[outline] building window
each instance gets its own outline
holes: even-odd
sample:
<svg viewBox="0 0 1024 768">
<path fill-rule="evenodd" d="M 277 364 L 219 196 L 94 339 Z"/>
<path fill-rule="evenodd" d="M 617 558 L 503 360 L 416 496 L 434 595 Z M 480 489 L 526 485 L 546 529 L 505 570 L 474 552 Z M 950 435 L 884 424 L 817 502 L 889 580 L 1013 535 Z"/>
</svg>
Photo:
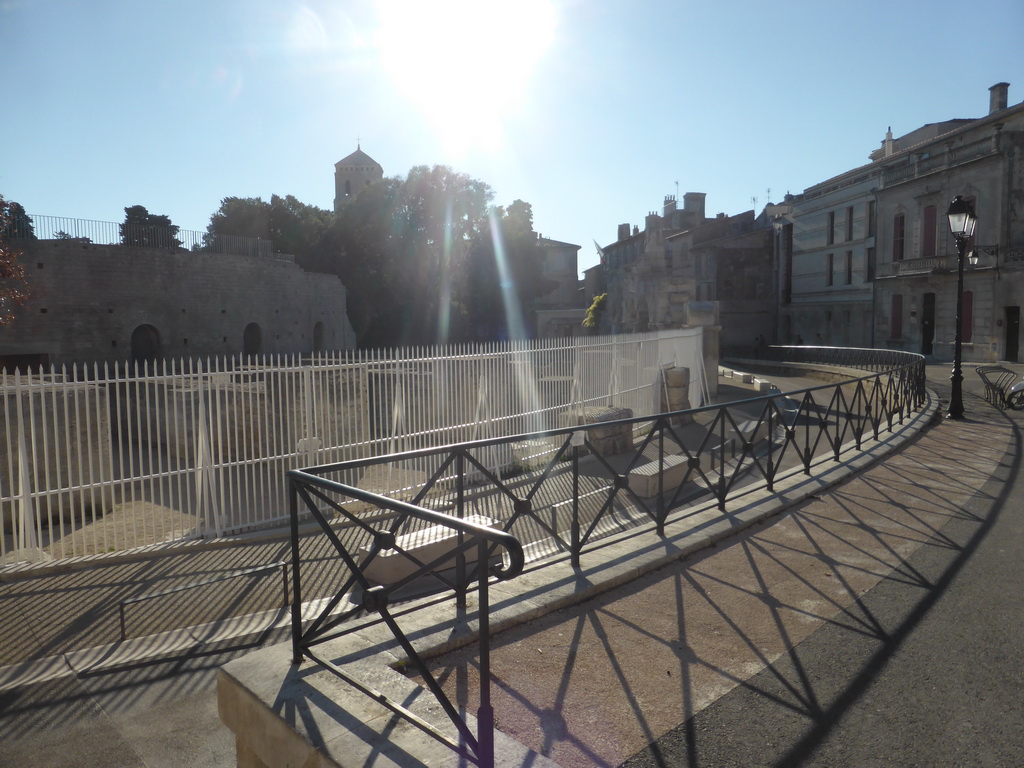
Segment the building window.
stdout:
<svg viewBox="0 0 1024 768">
<path fill-rule="evenodd" d="M 830 245 L 834 243 L 835 229 L 835 211 L 828 212 L 827 231 L 826 235 L 827 239 L 827 244 Z"/>
<path fill-rule="evenodd" d="M 853 228 L 854 210 L 853 206 L 849 206 L 846 211 L 846 241 L 853 241 Z"/>
<path fill-rule="evenodd" d="M 792 295 L 793 263 L 793 224 L 784 224 L 782 232 L 782 245 L 784 260 L 783 304 L 790 304 Z"/>
<path fill-rule="evenodd" d="M 931 205 L 924 207 L 922 222 L 922 241 L 921 258 L 933 258 L 936 254 L 936 225 L 937 221 L 936 206 Z"/>
<path fill-rule="evenodd" d="M 876 201 L 871 200 L 867 204 L 867 210 L 866 214 L 867 220 L 867 237 L 874 237 L 876 234 Z"/>
<path fill-rule="evenodd" d="M 834 254 L 832 253 L 827 254 L 826 275 L 826 286 L 832 286 L 834 282 Z"/>
<path fill-rule="evenodd" d="M 899 213 L 894 216 L 893 227 L 892 261 L 895 262 L 904 260 L 905 228 L 905 214 Z"/>
<path fill-rule="evenodd" d="M 852 284 L 853 266 L 853 255 L 852 251 L 846 251 L 845 256 L 845 277 L 844 281 L 846 285 Z"/>
<path fill-rule="evenodd" d="M 875 275 L 875 248 L 871 247 L 866 249 L 865 257 L 866 265 L 865 263 L 866 274 L 865 278 L 866 282 L 873 282 Z"/>
<path fill-rule="evenodd" d="M 902 338 L 902 295 L 896 294 L 891 297 L 890 330 L 890 340 L 898 340 Z"/>
<path fill-rule="evenodd" d="M 968 343 L 972 342 L 973 336 L 973 291 L 964 291 L 962 298 L 962 310 L 961 321 L 962 343 Z"/>
</svg>

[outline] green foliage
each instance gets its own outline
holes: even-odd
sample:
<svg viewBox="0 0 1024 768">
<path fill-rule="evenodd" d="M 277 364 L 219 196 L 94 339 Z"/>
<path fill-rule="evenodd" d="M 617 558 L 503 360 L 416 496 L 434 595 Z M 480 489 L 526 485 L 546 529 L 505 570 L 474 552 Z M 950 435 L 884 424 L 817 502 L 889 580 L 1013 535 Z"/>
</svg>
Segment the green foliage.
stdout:
<svg viewBox="0 0 1024 768">
<path fill-rule="evenodd" d="M 218 236 L 235 236 L 264 239 L 272 243 L 275 252 L 294 255 L 302 262 L 319 242 L 330 224 L 332 215 L 329 211 L 305 204 L 290 195 L 283 197 L 272 195 L 269 203 L 258 197 L 252 198 L 229 197 L 222 199 L 220 208 L 211 217 L 204 239 L 204 249 L 210 251 L 223 250 L 218 240 Z"/>
<path fill-rule="evenodd" d="M 26 239 L 26 232 L 30 233 L 33 240 L 35 235 L 31 231 L 31 219 L 24 214 L 24 209 L 17 203 L 6 201 L 0 194 L 0 326 L 12 323 L 15 318 L 15 308 L 26 305 L 29 295 L 24 269 L 19 262 L 20 250 L 14 244 L 17 239 Z M 29 229 L 24 229 L 24 221 L 19 222 L 19 216 L 28 221 Z"/>
<path fill-rule="evenodd" d="M 122 244 L 131 246 L 163 248 L 178 248 L 183 244 L 177 238 L 179 227 L 173 224 L 168 216 L 152 214 L 142 205 L 136 205 L 125 208 L 125 221 L 119 225 L 120 235 Z"/>
<path fill-rule="evenodd" d="M 587 311 L 584 319 L 582 323 L 583 327 L 590 329 L 596 329 L 599 325 L 601 317 L 605 309 L 605 305 L 607 301 L 607 292 L 596 296 Z"/>
<path fill-rule="evenodd" d="M 27 215 L 22 205 L 14 201 L 6 201 L 0 195 L 0 237 L 7 241 L 17 239 L 36 240 L 32 218 Z"/>
<path fill-rule="evenodd" d="M 54 235 L 54 239 L 61 240 L 72 241 L 83 244 L 91 244 L 92 242 L 91 238 L 79 236 L 75 236 L 62 230 L 58 230 Z"/>
<path fill-rule="evenodd" d="M 276 251 L 293 254 L 304 269 L 338 275 L 346 286 L 348 315 L 362 346 L 373 347 L 493 339 L 524 332 L 512 319 L 528 316 L 531 301 L 555 287 L 543 274 L 542 253 L 533 230 L 532 206 L 518 199 L 506 209 L 492 206 L 493 191 L 485 183 L 443 166 L 416 166 L 403 178 L 386 178 L 361 190 L 335 214 L 302 203 L 293 197 L 272 196 L 269 203 L 259 198 L 224 198 L 208 227 L 203 249 L 211 249 L 217 236 L 235 235 L 273 240 Z"/>
</svg>

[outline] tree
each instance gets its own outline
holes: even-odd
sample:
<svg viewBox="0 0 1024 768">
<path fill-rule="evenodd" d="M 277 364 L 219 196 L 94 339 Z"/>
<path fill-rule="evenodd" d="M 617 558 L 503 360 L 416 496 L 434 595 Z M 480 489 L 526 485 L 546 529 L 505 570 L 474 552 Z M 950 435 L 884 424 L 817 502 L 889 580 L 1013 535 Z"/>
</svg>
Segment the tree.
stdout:
<svg viewBox="0 0 1024 768">
<path fill-rule="evenodd" d="M 14 244 L 15 239 L 24 238 L 23 232 L 28 231 L 34 240 L 34 233 L 31 233 L 31 221 L 24 213 L 24 209 L 16 202 L 7 202 L 0 194 L 0 326 L 13 323 L 15 308 L 26 305 L 29 296 L 24 269 L 18 259 L 21 251 Z M 29 230 L 19 228 L 18 219 L 19 215 L 28 220 Z"/>
<path fill-rule="evenodd" d="M 223 235 L 269 239 L 269 223 L 270 213 L 269 204 L 258 197 L 253 198 L 227 197 L 222 199 L 220 207 L 212 216 L 207 227 L 207 236 L 211 238 Z"/>
<path fill-rule="evenodd" d="M 532 205 L 517 199 L 507 209 L 496 207 L 491 209 L 485 230 L 475 245 L 464 290 L 466 303 L 471 307 L 469 314 L 474 327 L 470 332 L 471 338 L 522 338 L 531 335 L 531 313 L 535 301 L 556 287 L 557 283 L 544 277 L 543 253 L 533 226 Z"/>
<path fill-rule="evenodd" d="M 404 179 L 388 178 L 367 187 L 343 207 L 303 267 L 340 275 L 348 290 L 349 316 L 362 346 L 387 346 L 443 342 L 459 339 L 468 313 L 464 287 L 473 245 L 485 230 L 492 193 L 489 186 L 444 166 L 416 166 Z"/>
<path fill-rule="evenodd" d="M 290 194 L 284 197 L 272 195 L 269 203 L 258 197 L 252 198 L 229 197 L 222 199 L 220 208 L 211 217 L 204 240 L 205 250 L 233 251 L 231 245 L 222 238 L 226 236 L 257 238 L 270 242 L 275 252 L 295 255 L 300 263 L 306 260 L 330 224 L 332 217 L 331 212 L 303 203 Z"/>
<path fill-rule="evenodd" d="M 269 235 L 277 252 L 294 255 L 300 260 L 306 257 L 323 236 L 333 217 L 333 212 L 303 203 L 290 194 L 284 197 L 271 195 L 268 225 Z"/>
<path fill-rule="evenodd" d="M 582 326 L 594 332 L 599 327 L 601 318 L 605 310 L 608 296 L 606 292 L 594 297 L 593 302 L 587 310 Z"/>
<path fill-rule="evenodd" d="M 21 239 L 36 240 L 32 218 L 27 215 L 22 205 L 14 201 L 5 202 L 0 195 L 0 210 L 4 219 L 0 225 L 0 237 L 6 240 Z"/>
<path fill-rule="evenodd" d="M 119 227 L 122 244 L 132 246 L 166 248 L 178 248 L 183 244 L 177 238 L 179 227 L 173 224 L 168 216 L 152 214 L 141 204 L 125 208 L 125 221 Z"/>
</svg>

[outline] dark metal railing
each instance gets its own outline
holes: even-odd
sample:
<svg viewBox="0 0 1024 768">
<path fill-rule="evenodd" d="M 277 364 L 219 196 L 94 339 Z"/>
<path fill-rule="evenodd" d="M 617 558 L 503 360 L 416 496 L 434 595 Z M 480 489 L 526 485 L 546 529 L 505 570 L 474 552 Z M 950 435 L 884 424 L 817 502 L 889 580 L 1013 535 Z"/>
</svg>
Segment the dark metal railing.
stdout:
<svg viewBox="0 0 1024 768">
<path fill-rule="evenodd" d="M 785 364 L 847 369 L 851 377 L 838 383 L 786 392 L 775 390 L 749 399 L 688 410 L 412 451 L 289 472 L 293 493 L 293 638 L 295 659 L 310 658 L 380 701 L 380 695 L 312 652 L 313 645 L 346 633 L 345 623 L 361 614 L 377 614 L 386 623 L 457 728 L 469 752 L 391 701 L 385 704 L 478 765 L 489 766 L 484 730 L 490 720 L 486 566 L 499 548 L 505 550 L 504 564 L 490 567 L 490 575 L 507 580 L 517 574 L 525 562 L 524 545 L 541 554 L 567 551 L 575 568 L 587 546 L 608 533 L 648 522 L 663 536 L 670 515 L 688 515 L 698 501 L 714 501 L 724 513 L 732 500 L 758 486 L 773 490 L 781 474 L 797 470 L 809 475 L 817 462 L 839 461 L 918 411 L 925 399 L 924 357 L 895 350 L 862 350 L 816 347 L 772 347 L 769 356 Z M 480 737 L 475 740 L 394 620 L 387 606 L 424 578 L 454 592 L 461 606 L 474 579 L 480 592 Z M 298 540 L 299 498 L 343 560 L 347 576 L 321 613 L 303 630 Z M 401 499 L 385 497 L 360 487 L 384 467 L 407 478 Z M 408 571 L 389 584 L 375 583 L 368 573 L 382 556 L 406 562 Z M 453 546 L 439 553 L 419 554 L 414 541 L 440 529 L 449 531 Z M 611 456 L 603 446 L 610 432 L 625 436 L 629 447 Z M 473 514 L 482 515 L 492 528 L 465 520 Z M 465 554 L 475 548 L 479 551 L 471 568 Z M 347 599 L 350 606 L 330 617 Z"/>
<path fill-rule="evenodd" d="M 489 652 L 489 577 L 506 580 L 520 574 L 525 562 L 522 545 L 509 533 L 401 501 L 351 487 L 298 470 L 288 472 L 292 490 L 293 632 L 293 659 L 296 664 L 306 657 L 404 718 L 469 761 L 488 768 L 494 765 L 494 720 L 490 697 Z M 478 730 L 476 736 L 397 622 L 391 605 L 425 580 L 456 593 L 456 605 L 464 610 L 471 583 L 477 583 L 480 661 L 480 705 L 477 711 Z M 315 646 L 348 633 L 345 623 L 364 614 L 376 614 L 385 623 L 458 732 L 458 742 L 396 700 L 367 685 L 315 651 Z M 300 498 L 347 567 L 348 575 L 341 587 L 304 629 L 302 615 L 302 584 L 299 549 L 298 511 Z M 407 568 L 386 585 L 372 582 L 367 574 L 374 561 L 395 554 Z M 345 545 L 324 511 L 331 510 L 367 536 L 362 551 Z M 428 544 L 442 543 L 440 554 L 420 554 L 416 541 L 402 542 L 412 534 L 399 534 L 412 522 L 426 523 Z M 338 502 L 340 495 L 392 513 L 383 517 L 355 514 Z M 476 555 L 471 567 L 468 554 Z M 505 556 L 494 562 L 500 550 Z"/>
<path fill-rule="evenodd" d="M 143 225 L 81 219 L 34 214 L 13 222 L 10 234 L 13 238 L 66 241 L 70 243 L 104 245 L 122 245 L 268 258 L 289 261 L 295 257 L 274 253 L 274 245 L 270 240 L 243 236 L 214 234 L 204 231 L 187 230 L 174 226 Z"/>
</svg>

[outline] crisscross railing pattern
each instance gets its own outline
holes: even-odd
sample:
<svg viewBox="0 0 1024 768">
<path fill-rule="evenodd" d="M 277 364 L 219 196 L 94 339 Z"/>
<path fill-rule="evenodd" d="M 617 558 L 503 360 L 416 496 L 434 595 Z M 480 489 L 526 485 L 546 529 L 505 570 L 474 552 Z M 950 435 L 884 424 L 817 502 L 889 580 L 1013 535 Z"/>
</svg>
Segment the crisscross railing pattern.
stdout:
<svg viewBox="0 0 1024 768">
<path fill-rule="evenodd" d="M 525 562 L 521 545 L 511 534 L 468 521 L 294 470 L 288 473 L 292 488 L 293 604 L 293 657 L 296 664 L 305 657 L 322 666 L 475 764 L 486 766 L 494 765 L 493 710 L 490 703 L 489 666 L 489 577 L 506 580 L 520 573 Z M 478 733 L 474 734 L 397 621 L 392 605 L 405 589 L 425 579 L 455 593 L 458 605 L 465 609 L 467 591 L 475 580 L 478 589 L 481 662 L 480 706 L 477 711 Z M 348 631 L 345 626 L 352 618 L 374 613 L 384 622 L 459 733 L 457 741 L 404 705 L 365 684 L 337 664 L 318 654 L 315 647 Z M 302 580 L 299 552 L 298 505 L 300 498 L 349 572 L 336 592 L 304 627 L 301 608 Z M 418 556 L 414 543 L 403 544 L 401 532 L 412 521 L 428 524 L 442 535 L 442 553 Z M 409 568 L 387 584 L 374 583 L 367 575 L 374 561 L 395 552 Z M 326 508 L 345 520 L 368 544 L 359 549 L 346 545 L 325 513 Z M 391 514 L 372 516 L 355 514 L 339 502 L 338 494 L 374 506 Z M 504 556 L 493 562 L 499 550 Z M 446 572 L 454 565 L 454 577 Z M 471 565 L 468 555 L 476 555 Z"/>
<path fill-rule="evenodd" d="M 391 701 L 385 704 L 481 766 L 493 742 L 482 733 L 490 719 L 487 620 L 487 577 L 512 578 L 527 561 L 566 551 L 576 567 L 591 542 L 616 531 L 652 522 L 661 536 L 671 515 L 686 515 L 696 502 L 712 501 L 724 512 L 731 501 L 755 486 L 773 490 L 781 474 L 799 470 L 810 475 L 816 465 L 857 451 L 919 410 L 926 396 L 923 357 L 891 350 L 775 349 L 776 357 L 791 350 L 797 364 L 846 369 L 850 377 L 837 383 L 784 392 L 776 390 L 748 399 L 687 410 L 430 448 L 327 465 L 288 473 L 293 487 L 294 630 L 295 656 L 313 659 L 379 700 L 380 696 L 315 654 L 314 645 L 345 632 L 347 621 L 361 614 L 376 613 L 386 623 L 460 732 L 460 745 Z M 453 592 L 462 606 L 472 583 L 480 591 L 480 736 L 474 739 L 390 613 L 392 602 L 426 583 Z M 303 627 L 298 541 L 299 498 L 332 543 L 341 564 L 338 589 L 318 615 Z M 387 498 L 360 487 L 378 477 L 383 468 L 401 480 L 397 491 Z M 620 429 L 630 447 L 610 455 L 596 432 Z M 384 558 L 405 564 L 387 577 L 374 564 Z M 439 528 L 447 532 L 448 546 L 430 549 Z M 502 564 L 493 562 L 498 551 L 504 552 Z"/>
</svg>

